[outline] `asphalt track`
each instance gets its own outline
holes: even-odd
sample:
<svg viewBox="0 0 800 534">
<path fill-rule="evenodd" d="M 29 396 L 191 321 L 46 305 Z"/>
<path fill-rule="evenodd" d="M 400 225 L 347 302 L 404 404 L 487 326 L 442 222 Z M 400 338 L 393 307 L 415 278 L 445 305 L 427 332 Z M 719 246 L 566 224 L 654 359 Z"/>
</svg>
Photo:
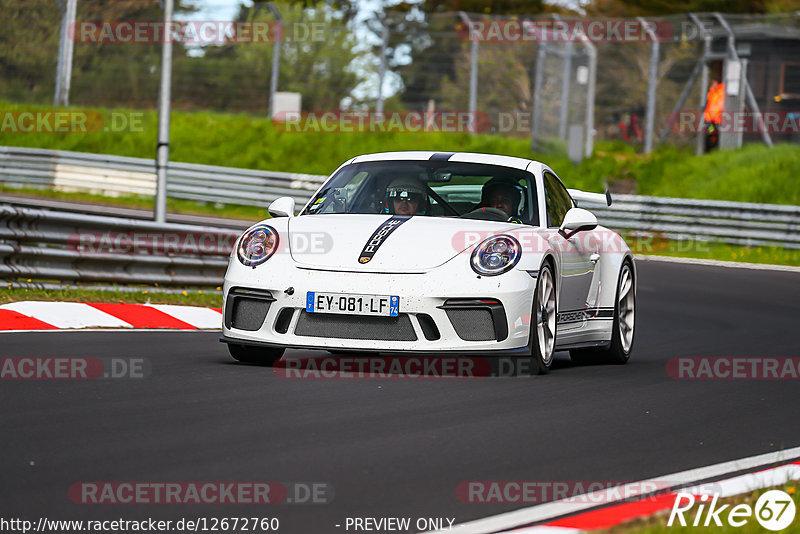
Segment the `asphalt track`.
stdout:
<svg viewBox="0 0 800 534">
<path fill-rule="evenodd" d="M 518 508 L 520 504 L 467 504 L 456 498 L 456 486 L 470 480 L 590 481 L 634 481 L 733 459 L 800 445 L 800 380 L 674 380 L 665 372 L 668 359 L 680 356 L 800 357 L 800 273 L 640 262 L 635 355 L 627 366 L 574 366 L 560 353 L 554 370 L 548 376 L 515 378 L 286 380 L 267 368 L 234 363 L 214 333 L 110 332 L 0 334 L 0 356 L 47 356 L 146 357 L 152 364 L 152 376 L 141 380 L 0 381 L 0 518 L 117 519 L 244 516 L 279 517 L 282 533 L 343 533 L 346 516 L 455 517 L 456 523 Z M 70 502 L 67 488 L 79 481 L 324 481 L 335 489 L 332 503 L 315 505 L 81 505 Z"/>
</svg>

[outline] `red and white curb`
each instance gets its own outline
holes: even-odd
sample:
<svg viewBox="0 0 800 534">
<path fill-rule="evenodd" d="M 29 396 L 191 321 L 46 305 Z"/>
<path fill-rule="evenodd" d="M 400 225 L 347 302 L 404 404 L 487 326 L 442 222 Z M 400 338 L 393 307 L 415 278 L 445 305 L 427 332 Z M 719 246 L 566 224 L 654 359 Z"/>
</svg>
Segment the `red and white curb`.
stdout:
<svg viewBox="0 0 800 534">
<path fill-rule="evenodd" d="M 80 329 L 159 329 L 182 330 L 220 330 L 222 321 L 221 309 L 178 305 L 103 303 L 50 302 L 40 301 L 22 301 L 0 305 L 0 331 L 8 332 L 13 331 L 65 330 Z"/>
<path fill-rule="evenodd" d="M 614 527 L 629 520 L 647 517 L 672 507 L 679 492 L 697 495 L 717 495 L 721 498 L 747 493 L 752 491 L 781 485 L 792 480 L 800 480 L 800 447 L 722 463 L 663 476 L 656 478 L 533 506 L 453 526 L 448 532 L 459 534 L 488 534 L 512 532 L 516 534 L 570 534 Z M 673 489 L 665 493 L 653 494 L 644 494 L 641 488 L 664 487 L 666 482 Z M 720 480 L 723 476 L 745 471 L 754 471 L 749 473 Z"/>
</svg>

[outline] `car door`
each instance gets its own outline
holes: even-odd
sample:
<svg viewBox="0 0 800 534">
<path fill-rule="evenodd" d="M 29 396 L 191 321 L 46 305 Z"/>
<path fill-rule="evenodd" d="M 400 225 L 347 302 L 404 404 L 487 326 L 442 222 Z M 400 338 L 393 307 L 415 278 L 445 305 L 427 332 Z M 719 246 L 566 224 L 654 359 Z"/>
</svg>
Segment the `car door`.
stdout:
<svg viewBox="0 0 800 534">
<path fill-rule="evenodd" d="M 555 175 L 546 170 L 544 176 L 545 207 L 548 231 L 548 238 L 552 247 L 560 253 L 559 291 L 559 301 L 558 305 L 560 322 L 569 323 L 575 320 L 582 322 L 583 314 L 569 313 L 582 311 L 586 309 L 593 291 L 594 270 L 599 256 L 593 248 L 597 241 L 593 239 L 583 239 L 587 232 L 578 232 L 567 238 L 558 230 L 567 212 L 574 204 L 565 187 Z"/>
</svg>

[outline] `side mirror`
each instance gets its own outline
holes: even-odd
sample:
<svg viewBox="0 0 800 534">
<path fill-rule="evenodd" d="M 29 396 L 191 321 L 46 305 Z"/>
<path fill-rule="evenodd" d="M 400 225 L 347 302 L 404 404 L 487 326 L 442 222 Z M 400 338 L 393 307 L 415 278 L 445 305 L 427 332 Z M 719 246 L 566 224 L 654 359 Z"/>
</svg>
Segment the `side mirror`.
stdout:
<svg viewBox="0 0 800 534">
<path fill-rule="evenodd" d="M 568 236 L 580 231 L 592 230 L 597 227 L 598 222 L 594 214 L 582 208 L 572 208 L 566 213 L 559 231 Z"/>
<path fill-rule="evenodd" d="M 268 208 L 269 214 L 273 217 L 294 217 L 295 201 L 293 197 L 280 197 L 271 203 Z"/>
</svg>

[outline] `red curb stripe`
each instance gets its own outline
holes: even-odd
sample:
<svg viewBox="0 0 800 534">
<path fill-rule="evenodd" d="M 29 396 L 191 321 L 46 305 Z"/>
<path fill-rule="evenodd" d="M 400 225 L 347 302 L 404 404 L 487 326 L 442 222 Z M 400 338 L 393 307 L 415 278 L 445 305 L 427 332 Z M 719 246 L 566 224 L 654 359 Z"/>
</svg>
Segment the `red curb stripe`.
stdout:
<svg viewBox="0 0 800 534">
<path fill-rule="evenodd" d="M 218 312 L 218 313 L 222 314 L 222 308 L 209 308 L 211 309 Z"/>
<path fill-rule="evenodd" d="M 146 305 L 117 303 L 89 303 L 88 305 L 103 312 L 113 316 L 130 324 L 135 328 L 157 328 L 191 330 L 198 329 L 192 325 L 179 320 L 172 316 L 161 311 Z"/>
<path fill-rule="evenodd" d="M 0 330 L 44 330 L 57 329 L 57 327 L 28 316 L 24 315 L 12 310 L 0 309 Z"/>
<path fill-rule="evenodd" d="M 585 530 L 592 530 L 611 527 L 632 519 L 651 515 L 659 511 L 672 507 L 677 494 L 669 493 L 633 502 L 628 502 L 588 512 L 546 523 L 546 526 L 553 526 L 573 528 Z"/>
</svg>

